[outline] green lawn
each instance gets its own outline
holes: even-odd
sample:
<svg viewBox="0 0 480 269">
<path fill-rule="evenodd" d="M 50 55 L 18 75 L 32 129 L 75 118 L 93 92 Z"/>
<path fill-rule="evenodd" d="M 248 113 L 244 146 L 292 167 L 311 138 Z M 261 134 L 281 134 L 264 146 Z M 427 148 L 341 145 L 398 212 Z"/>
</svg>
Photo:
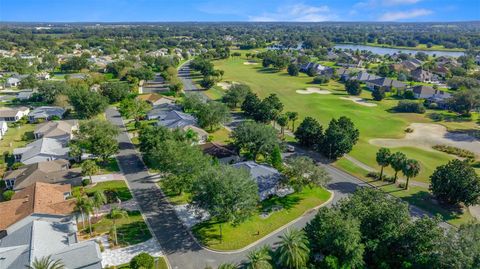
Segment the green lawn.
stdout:
<svg viewBox="0 0 480 269">
<path fill-rule="evenodd" d="M 120 169 L 116 160 L 116 158 L 109 158 L 105 163 L 101 161 L 97 161 L 97 164 L 99 167 L 100 168 L 98 173 L 96 174 L 107 174 L 111 173 L 120 172 Z"/>
<path fill-rule="evenodd" d="M 7 132 L 0 142 L 0 151 L 4 157 L 0 159 L 0 172 L 4 172 L 7 167 L 7 165 L 11 165 L 13 162 L 13 157 L 10 155 L 6 156 L 7 153 L 11 154 L 14 148 L 23 147 L 34 140 L 33 132 L 36 126 L 37 125 L 31 124 L 25 124 L 20 126 L 16 127 L 9 126 L 9 128 Z"/>
<path fill-rule="evenodd" d="M 214 86 L 208 90 L 204 91 L 204 94 L 208 96 L 210 99 L 215 100 L 220 100 L 225 93 L 225 90 L 218 86 Z"/>
<path fill-rule="evenodd" d="M 99 190 L 105 193 L 110 202 L 116 202 L 116 196 L 122 201 L 126 201 L 132 199 L 133 197 L 125 181 L 121 180 L 112 180 L 110 181 L 106 181 L 97 183 L 94 185 L 84 187 L 80 186 L 73 188 L 73 192 L 79 192 L 77 191 L 83 192 L 88 195 L 89 195 Z"/>
<path fill-rule="evenodd" d="M 224 144 L 231 142 L 230 136 L 230 132 L 225 128 L 222 127 L 214 132 L 209 134 L 209 136 L 212 136 L 212 140 L 210 141 Z"/>
<path fill-rule="evenodd" d="M 160 179 L 157 184 L 161 189 L 163 193 L 167 196 L 171 204 L 178 205 L 186 204 L 190 202 L 190 194 L 183 192 L 182 194 L 178 195 L 178 193 L 172 192 L 163 187 L 163 183 Z"/>
<path fill-rule="evenodd" d="M 408 190 L 406 190 L 390 183 L 380 181 L 376 181 L 366 177 L 367 171 L 366 171 L 345 159 L 339 159 L 334 165 L 339 168 L 346 171 L 355 176 L 378 187 L 388 193 L 433 214 L 440 214 L 444 220 L 456 226 L 473 220 L 473 218 L 468 211 L 463 212 L 459 212 L 456 210 L 440 206 L 437 202 L 433 201 L 431 193 L 428 189 L 416 186 L 410 186 Z"/>
<path fill-rule="evenodd" d="M 168 266 L 166 261 L 164 257 L 159 257 L 157 258 L 156 259 L 156 267 L 152 269 L 168 269 Z M 128 264 L 124 264 L 122 265 L 117 266 L 114 268 L 121 269 L 131 269 L 130 265 Z"/>
<path fill-rule="evenodd" d="M 292 194 L 282 198 L 273 198 L 262 202 L 259 208 L 257 215 L 253 216 L 246 221 L 236 226 L 229 224 L 222 224 L 223 236 L 223 240 L 220 242 L 219 229 L 219 223 L 214 220 L 199 223 L 191 229 L 195 235 L 202 243 L 210 248 L 218 250 L 235 250 L 246 246 L 260 239 L 284 225 L 297 218 L 309 210 L 323 203 L 329 199 L 330 193 L 323 188 L 315 187 L 314 189 L 306 188 L 301 192 Z M 262 218 L 259 214 L 265 211 L 273 211 L 268 217 Z M 275 207 L 282 210 L 274 211 Z"/>
<path fill-rule="evenodd" d="M 137 244 L 146 241 L 152 237 L 152 236 L 140 212 L 141 211 L 128 211 L 128 217 L 116 220 L 118 240 L 121 247 Z M 92 225 L 93 232 L 96 234 L 102 234 L 109 233 L 113 226 L 113 221 L 107 216 L 109 215 L 104 215 L 100 220 Z M 84 230 L 84 234 L 88 234 L 88 226 L 87 224 Z M 81 230 L 81 224 L 79 227 Z"/>
</svg>

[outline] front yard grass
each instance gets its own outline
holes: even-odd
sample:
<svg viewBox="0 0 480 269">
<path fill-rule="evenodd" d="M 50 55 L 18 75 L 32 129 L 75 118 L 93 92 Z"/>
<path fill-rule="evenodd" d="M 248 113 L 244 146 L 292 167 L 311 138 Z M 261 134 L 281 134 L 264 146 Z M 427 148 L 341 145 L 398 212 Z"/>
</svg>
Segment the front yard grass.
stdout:
<svg viewBox="0 0 480 269">
<path fill-rule="evenodd" d="M 339 168 L 350 173 L 358 178 L 378 187 L 385 192 L 397 197 L 434 215 L 440 214 L 444 220 L 453 225 L 456 226 L 467 223 L 475 219 L 473 217 L 466 209 L 462 212 L 448 208 L 439 204 L 433 198 L 431 193 L 428 189 L 410 184 L 409 189 L 406 190 L 388 182 L 375 181 L 365 176 L 368 172 L 357 166 L 348 160 L 344 159 L 340 159 L 333 165 Z"/>
<path fill-rule="evenodd" d="M 97 164 L 99 167 L 100 168 L 98 173 L 96 174 L 106 174 L 120 172 L 120 169 L 116 160 L 116 158 L 109 158 L 106 163 L 99 161 L 97 161 Z"/>
<path fill-rule="evenodd" d="M 157 184 L 165 195 L 166 196 L 168 197 L 170 203 L 174 205 L 179 205 L 186 204 L 190 202 L 190 194 L 185 192 L 181 192 L 183 193 L 179 195 L 177 194 L 179 193 L 173 192 L 164 187 L 163 184 L 162 180 L 159 180 Z"/>
<path fill-rule="evenodd" d="M 166 261 L 164 257 L 159 257 L 154 259 L 156 259 L 156 264 L 153 269 L 168 269 L 168 266 Z M 131 268 L 128 262 L 127 264 L 120 265 L 115 267 L 115 268 L 120 269 L 131 269 Z"/>
<path fill-rule="evenodd" d="M 0 152 L 4 155 L 0 162 L 0 172 L 4 172 L 9 165 L 13 164 L 13 157 L 11 154 L 14 148 L 23 147 L 34 140 L 33 132 L 36 126 L 33 124 L 23 124 L 23 125 L 16 127 L 9 126 L 9 128 L 5 135 L 0 142 Z"/>
<path fill-rule="evenodd" d="M 107 181 L 96 183 L 95 185 L 85 186 L 87 187 L 79 186 L 73 188 L 73 192 L 83 192 L 88 195 L 92 194 L 96 191 L 102 191 L 106 194 L 107 198 L 112 197 L 117 197 L 122 201 L 126 201 L 132 199 L 133 197 L 125 181 L 121 180 L 110 180 L 112 181 Z"/>
<path fill-rule="evenodd" d="M 261 203 L 256 214 L 244 222 L 236 226 L 229 224 L 222 224 L 223 240 L 220 240 L 219 225 L 218 221 L 210 220 L 196 225 L 191 229 L 200 242 L 209 248 L 222 251 L 239 249 L 248 245 L 260 239 L 279 228 L 303 215 L 306 212 L 324 203 L 330 198 L 331 194 L 323 188 L 318 187 L 310 188 L 306 187 L 301 191 L 282 198 L 277 197 L 266 200 Z M 271 210 L 271 214 L 265 218 L 261 218 L 260 213 Z M 274 210 L 277 208 L 283 208 L 279 210 Z"/>
<path fill-rule="evenodd" d="M 116 220 L 116 224 L 119 246 L 122 247 L 136 244 L 144 242 L 152 238 L 152 236 L 140 212 L 141 211 L 128 211 L 128 217 Z M 110 233 L 113 226 L 113 222 L 108 215 L 104 215 L 100 220 L 92 225 L 93 232 L 98 235 L 103 234 Z M 88 223 L 83 230 L 84 234 L 88 234 Z"/>
<path fill-rule="evenodd" d="M 231 142 L 230 136 L 230 132 L 224 127 L 220 128 L 213 133 L 209 133 L 209 136 L 211 136 L 211 141 L 213 142 L 217 142 L 223 144 L 227 144 Z"/>
</svg>

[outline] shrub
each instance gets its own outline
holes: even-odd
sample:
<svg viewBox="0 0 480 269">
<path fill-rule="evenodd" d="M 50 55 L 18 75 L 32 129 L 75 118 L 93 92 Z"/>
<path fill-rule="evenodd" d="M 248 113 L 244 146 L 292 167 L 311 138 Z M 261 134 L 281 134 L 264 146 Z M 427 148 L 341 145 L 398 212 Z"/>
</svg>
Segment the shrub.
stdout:
<svg viewBox="0 0 480 269">
<path fill-rule="evenodd" d="M 6 184 L 5 180 L 0 180 L 0 189 L 5 189 L 6 188 Z"/>
<path fill-rule="evenodd" d="M 395 111 L 403 113 L 417 113 L 421 114 L 425 113 L 425 107 L 421 104 L 417 102 L 413 101 L 399 101 L 398 105 L 395 107 Z"/>
<path fill-rule="evenodd" d="M 14 162 L 11 166 L 12 169 L 15 170 L 16 170 L 24 165 L 24 164 L 20 162 L 16 162 L 15 164 Z"/>
<path fill-rule="evenodd" d="M 404 98 L 407 99 L 415 99 L 415 97 L 413 91 L 405 91 L 404 94 Z"/>
<path fill-rule="evenodd" d="M 475 158 L 475 154 L 473 152 L 459 148 L 451 146 L 445 145 L 436 145 L 432 147 L 433 149 L 444 152 L 450 154 L 458 156 L 464 158 L 473 159 Z"/>
<path fill-rule="evenodd" d="M 433 102 L 431 103 L 427 106 L 431 109 L 438 109 L 438 107 L 439 107 L 437 103 Z"/>
<path fill-rule="evenodd" d="M 15 193 L 13 190 L 8 190 L 4 192 L 3 193 L 2 195 L 4 200 L 7 201 L 11 200 L 11 199 Z"/>
<path fill-rule="evenodd" d="M 329 81 L 329 77 L 324 75 L 318 75 L 320 76 L 316 76 L 313 80 L 313 83 L 318 84 L 323 84 L 328 82 Z"/>
<path fill-rule="evenodd" d="M 82 186 L 87 186 L 91 184 L 91 182 L 90 178 L 86 178 L 82 180 Z"/>
<path fill-rule="evenodd" d="M 133 269 L 141 269 L 139 268 L 145 269 L 149 269 L 153 268 L 154 264 L 154 258 L 150 255 L 147 253 L 143 252 L 132 258 L 132 259 L 130 262 L 130 267 Z"/>
<path fill-rule="evenodd" d="M 412 133 L 413 131 L 413 129 L 411 128 L 406 128 L 405 131 L 407 133 Z"/>
<path fill-rule="evenodd" d="M 443 115 L 439 113 L 432 113 L 431 115 L 430 113 L 430 118 L 434 121 L 440 121 L 444 120 L 444 115 Z"/>
</svg>

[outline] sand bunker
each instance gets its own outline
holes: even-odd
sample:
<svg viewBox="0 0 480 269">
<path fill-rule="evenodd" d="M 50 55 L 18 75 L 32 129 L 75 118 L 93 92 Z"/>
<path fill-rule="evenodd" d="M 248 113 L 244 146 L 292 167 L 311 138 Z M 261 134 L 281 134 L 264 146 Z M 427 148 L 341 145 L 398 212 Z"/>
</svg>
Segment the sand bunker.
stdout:
<svg viewBox="0 0 480 269">
<path fill-rule="evenodd" d="M 247 61 L 242 64 L 246 65 L 256 65 L 259 63 L 252 61 Z"/>
<path fill-rule="evenodd" d="M 371 139 L 369 142 L 374 145 L 386 147 L 418 147 L 427 150 L 433 150 L 431 146 L 440 145 L 447 145 L 471 151 L 480 156 L 480 142 L 473 137 L 463 133 L 448 132 L 445 126 L 437 124 L 412 123 L 409 127 L 414 131 L 410 133 L 407 133 L 405 137 L 401 139 Z"/>
<path fill-rule="evenodd" d="M 340 97 L 340 99 L 347 100 L 351 101 L 357 104 L 369 107 L 374 107 L 378 105 L 373 103 L 368 103 L 365 99 L 357 97 L 353 97 L 351 96 L 349 97 Z"/>
<path fill-rule="evenodd" d="M 331 94 L 331 92 L 327 90 L 323 90 L 319 88 L 311 87 L 309 87 L 305 89 L 307 90 L 296 90 L 296 93 L 301 94 L 313 94 L 313 93 L 325 95 L 326 94 Z"/>
<path fill-rule="evenodd" d="M 225 90 L 231 89 L 230 88 L 231 86 L 235 84 L 240 84 L 237 82 L 218 82 L 217 85 L 218 86 Z"/>
</svg>

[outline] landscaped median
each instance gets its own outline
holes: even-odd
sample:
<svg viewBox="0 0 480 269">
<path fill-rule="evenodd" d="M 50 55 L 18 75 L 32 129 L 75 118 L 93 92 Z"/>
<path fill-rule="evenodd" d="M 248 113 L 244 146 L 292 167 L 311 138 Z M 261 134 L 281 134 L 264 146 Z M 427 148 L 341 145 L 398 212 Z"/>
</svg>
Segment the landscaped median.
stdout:
<svg viewBox="0 0 480 269">
<path fill-rule="evenodd" d="M 222 224 L 222 231 L 223 237 L 220 241 L 220 224 L 214 220 L 211 220 L 200 223 L 192 227 L 192 231 L 201 244 L 210 249 L 221 251 L 228 251 L 237 250 L 247 246 L 259 240 L 285 225 L 295 220 L 300 217 L 308 211 L 323 205 L 334 195 L 322 187 L 315 187 L 313 188 L 305 187 L 302 191 L 294 193 L 282 198 L 276 197 L 262 201 L 258 209 L 258 213 L 236 226 L 229 224 Z"/>
</svg>

